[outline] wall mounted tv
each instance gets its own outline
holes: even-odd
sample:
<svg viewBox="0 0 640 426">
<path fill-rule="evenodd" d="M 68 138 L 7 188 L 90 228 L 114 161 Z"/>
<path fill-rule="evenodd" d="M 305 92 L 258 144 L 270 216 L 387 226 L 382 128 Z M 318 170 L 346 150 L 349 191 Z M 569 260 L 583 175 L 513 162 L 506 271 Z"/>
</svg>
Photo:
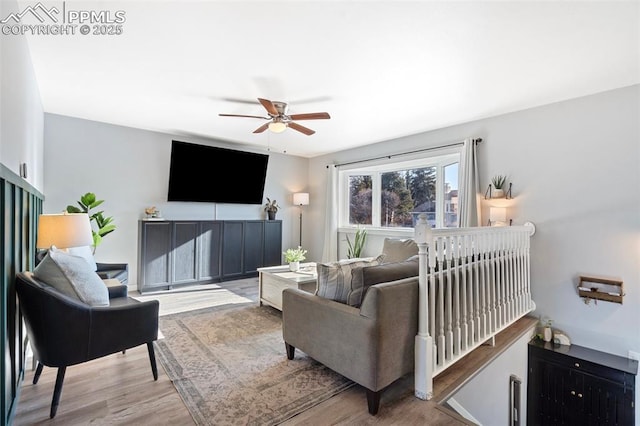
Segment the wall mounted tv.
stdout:
<svg viewBox="0 0 640 426">
<path fill-rule="evenodd" d="M 169 183 L 168 190 L 168 201 L 199 202 L 229 203 L 240 204 L 262 204 L 269 155 L 183 142 L 173 140 L 171 149 Z"/>
</svg>

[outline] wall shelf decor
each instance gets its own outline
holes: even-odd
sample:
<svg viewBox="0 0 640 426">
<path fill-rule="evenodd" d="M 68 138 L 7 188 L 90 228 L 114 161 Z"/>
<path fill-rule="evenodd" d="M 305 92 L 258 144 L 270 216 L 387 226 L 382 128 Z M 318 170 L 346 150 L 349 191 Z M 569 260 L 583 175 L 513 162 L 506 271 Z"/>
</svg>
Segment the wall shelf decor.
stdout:
<svg viewBox="0 0 640 426">
<path fill-rule="evenodd" d="M 489 184 L 487 189 L 485 192 L 484 196 L 485 200 L 496 198 L 512 199 L 512 184 L 510 181 L 507 191 L 504 192 L 504 195 L 496 195 L 496 190 L 494 189 L 492 184 Z"/>
<path fill-rule="evenodd" d="M 624 295 L 623 285 L 623 281 L 619 279 L 595 276 L 580 275 L 579 279 L 578 290 L 579 296 L 585 298 L 585 303 L 588 304 L 591 299 L 601 300 L 622 304 Z"/>
</svg>

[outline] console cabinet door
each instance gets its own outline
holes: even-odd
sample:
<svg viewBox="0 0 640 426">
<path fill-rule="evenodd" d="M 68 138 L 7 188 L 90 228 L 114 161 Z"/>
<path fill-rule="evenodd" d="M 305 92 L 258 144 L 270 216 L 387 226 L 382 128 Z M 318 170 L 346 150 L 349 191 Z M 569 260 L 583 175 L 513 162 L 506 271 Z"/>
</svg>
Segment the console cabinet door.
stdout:
<svg viewBox="0 0 640 426">
<path fill-rule="evenodd" d="M 282 251 L 282 221 L 280 220 L 264 221 L 264 243 L 263 266 L 275 266 L 283 264 Z"/>
<path fill-rule="evenodd" d="M 244 221 L 224 221 L 223 228 L 223 233 L 222 272 L 222 278 L 226 280 L 238 278 L 242 277 L 243 273 L 243 256 L 244 250 L 243 246 L 244 240 Z"/>
<path fill-rule="evenodd" d="M 244 261 L 243 270 L 244 274 L 253 275 L 257 274 L 257 269 L 263 265 L 264 228 L 264 221 L 247 221 L 245 223 L 243 255 L 244 253 Z"/>
<path fill-rule="evenodd" d="M 197 280 L 197 237 L 199 233 L 199 222 L 191 221 L 180 221 L 173 223 L 173 249 L 171 258 L 172 264 L 172 277 L 171 284 L 184 284 L 195 283 Z"/>
<path fill-rule="evenodd" d="M 139 251 L 138 274 L 138 289 L 141 293 L 146 290 L 163 288 L 168 289 L 171 283 L 171 270 L 170 272 L 172 245 L 172 222 L 150 222 L 141 222 L 139 229 Z"/>
<path fill-rule="evenodd" d="M 221 279 L 221 253 L 222 231 L 222 222 L 218 221 L 203 221 L 200 224 L 197 246 L 198 256 L 198 280 L 203 281 L 214 281 Z"/>
</svg>

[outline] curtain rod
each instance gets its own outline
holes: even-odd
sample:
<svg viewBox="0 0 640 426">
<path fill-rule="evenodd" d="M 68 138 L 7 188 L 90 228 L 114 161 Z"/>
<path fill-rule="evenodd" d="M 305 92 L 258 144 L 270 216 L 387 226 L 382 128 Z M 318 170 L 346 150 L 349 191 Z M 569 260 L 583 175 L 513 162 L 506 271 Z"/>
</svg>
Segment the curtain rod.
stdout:
<svg viewBox="0 0 640 426">
<path fill-rule="evenodd" d="M 335 167 L 339 167 L 342 166 L 355 164 L 383 159 L 390 159 L 394 157 L 399 156 L 407 155 L 439 149 L 457 146 L 463 145 L 465 142 L 455 142 L 457 143 L 452 143 L 438 146 L 409 151 L 401 153 L 393 154 L 371 158 L 367 159 L 335 164 L 331 164 Z M 472 140 L 476 145 L 482 142 L 482 138 L 477 138 Z M 326 165 L 327 168 L 332 165 Z"/>
</svg>

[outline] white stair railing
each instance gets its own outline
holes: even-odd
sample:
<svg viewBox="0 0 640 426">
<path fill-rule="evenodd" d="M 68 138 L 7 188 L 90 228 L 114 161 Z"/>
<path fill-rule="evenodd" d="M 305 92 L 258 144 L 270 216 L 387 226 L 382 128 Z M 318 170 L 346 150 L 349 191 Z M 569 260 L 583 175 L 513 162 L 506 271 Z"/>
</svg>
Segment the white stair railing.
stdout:
<svg viewBox="0 0 640 426">
<path fill-rule="evenodd" d="M 419 281 L 420 288 L 418 333 L 416 340 L 415 395 L 421 399 L 430 399 L 433 395 L 433 378 L 535 308 L 530 291 L 530 265 L 529 261 L 531 228 L 525 226 L 431 229 L 422 214 L 415 228 L 415 239 L 419 249 L 420 264 Z"/>
</svg>

